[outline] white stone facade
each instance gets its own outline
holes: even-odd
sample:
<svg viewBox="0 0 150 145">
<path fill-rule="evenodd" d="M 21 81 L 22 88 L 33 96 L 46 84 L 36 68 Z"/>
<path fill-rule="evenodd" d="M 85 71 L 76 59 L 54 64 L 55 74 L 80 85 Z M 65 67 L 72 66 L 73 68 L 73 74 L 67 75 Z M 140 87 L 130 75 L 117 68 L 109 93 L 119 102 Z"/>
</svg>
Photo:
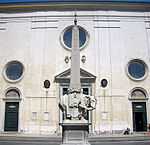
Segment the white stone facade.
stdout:
<svg viewBox="0 0 150 145">
<path fill-rule="evenodd" d="M 53 134 L 61 132 L 61 128 L 59 125 L 59 118 L 60 112 L 58 107 L 58 103 L 61 95 L 61 89 L 59 85 L 55 80 L 55 76 L 70 68 L 70 59 L 68 64 L 64 61 L 66 56 L 70 57 L 71 53 L 63 47 L 60 41 L 60 36 L 65 28 L 73 24 L 74 17 L 74 11 L 47 11 L 45 12 L 7 13 L 0 13 L 0 97 L 0 131 L 4 133 L 5 115 L 5 102 L 10 101 L 15 102 L 15 100 L 7 100 L 5 94 L 9 88 L 17 88 L 20 93 L 19 107 L 18 128 L 18 132 L 29 133 Z M 91 92 L 97 99 L 97 103 L 96 110 L 91 113 L 92 126 L 89 132 L 100 134 L 106 132 L 110 132 L 121 131 L 128 127 L 133 131 L 133 110 L 132 106 L 131 93 L 134 88 L 140 88 L 145 90 L 148 99 L 138 100 L 133 100 L 136 102 L 146 102 L 147 124 L 150 124 L 150 101 L 149 97 L 150 93 L 150 86 L 149 88 L 150 77 L 150 12 L 108 11 L 96 10 L 98 11 L 77 11 L 78 24 L 88 32 L 89 36 L 88 44 L 81 51 L 81 58 L 84 54 L 86 58 L 85 64 L 81 62 L 81 68 L 94 75 L 96 79 L 94 83 L 92 83 Z M 133 59 L 139 59 L 144 61 L 147 66 L 147 75 L 142 81 L 135 81 L 129 78 L 127 72 L 127 68 L 128 62 Z M 24 71 L 22 79 L 17 82 L 10 82 L 5 79 L 4 74 L 5 65 L 9 62 L 14 60 L 19 61 L 24 65 Z M 104 78 L 108 80 L 108 85 L 105 89 L 100 86 L 100 81 Z M 43 86 L 43 83 L 47 78 L 51 83 L 50 89 L 46 90 Z"/>
</svg>

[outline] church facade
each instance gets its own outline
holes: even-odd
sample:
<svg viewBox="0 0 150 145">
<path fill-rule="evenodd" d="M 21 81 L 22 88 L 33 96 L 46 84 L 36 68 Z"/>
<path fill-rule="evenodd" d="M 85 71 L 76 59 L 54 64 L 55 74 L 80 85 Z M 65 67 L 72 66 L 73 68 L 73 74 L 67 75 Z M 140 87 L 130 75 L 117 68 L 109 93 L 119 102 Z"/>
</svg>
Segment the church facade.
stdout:
<svg viewBox="0 0 150 145">
<path fill-rule="evenodd" d="M 96 108 L 92 113 L 88 111 L 89 132 L 94 134 L 115 133 L 122 133 L 126 128 L 130 128 L 132 132 L 140 132 L 147 131 L 147 128 L 150 123 L 150 89 L 149 85 L 150 79 L 150 3 L 139 3 L 117 2 L 113 1 L 104 3 L 99 1 L 94 3 L 74 2 L 39 2 L 34 3 L 29 3 L 20 3 L 16 2 L 12 3 L 0 3 L 0 10 L 0 73 L 0 132 L 8 132 L 12 131 L 30 134 L 30 133 L 53 134 L 61 133 L 61 128 L 60 124 L 63 119 L 62 114 L 58 106 L 62 96 L 67 93 L 70 81 L 71 43 L 72 28 L 75 14 L 76 12 L 79 29 L 80 51 L 80 66 L 81 84 L 83 93 L 95 96 L 97 101 Z M 50 88 L 44 85 L 45 80 L 50 81 Z"/>
</svg>

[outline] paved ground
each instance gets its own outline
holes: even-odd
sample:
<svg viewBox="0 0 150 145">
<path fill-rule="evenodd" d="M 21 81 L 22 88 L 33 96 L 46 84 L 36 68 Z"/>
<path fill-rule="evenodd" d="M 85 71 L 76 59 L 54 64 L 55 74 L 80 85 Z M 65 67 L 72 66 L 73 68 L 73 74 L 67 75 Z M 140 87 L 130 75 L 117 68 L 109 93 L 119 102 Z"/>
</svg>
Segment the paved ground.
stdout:
<svg viewBox="0 0 150 145">
<path fill-rule="evenodd" d="M 95 136 L 89 137 L 89 141 L 91 144 L 92 145 L 150 145 L 150 136 L 148 135 L 131 135 L 129 136 Z M 39 137 L 41 136 L 37 137 L 20 136 L 10 135 L 2 135 L 4 136 L 0 136 L 0 145 L 60 145 L 61 143 L 61 137 Z"/>
<path fill-rule="evenodd" d="M 0 145 L 42 145 L 40 144 L 45 145 L 60 145 L 60 142 L 53 142 L 49 141 L 51 142 L 47 142 L 31 141 L 9 141 L 5 140 L 7 141 L 0 141 Z M 150 145 L 150 140 L 148 141 L 117 141 L 111 142 L 113 141 L 105 142 L 91 142 L 90 141 L 91 145 Z"/>
<path fill-rule="evenodd" d="M 91 143 L 91 145 L 150 145 L 150 141 L 117 141 L 113 142 L 101 142 Z"/>
</svg>

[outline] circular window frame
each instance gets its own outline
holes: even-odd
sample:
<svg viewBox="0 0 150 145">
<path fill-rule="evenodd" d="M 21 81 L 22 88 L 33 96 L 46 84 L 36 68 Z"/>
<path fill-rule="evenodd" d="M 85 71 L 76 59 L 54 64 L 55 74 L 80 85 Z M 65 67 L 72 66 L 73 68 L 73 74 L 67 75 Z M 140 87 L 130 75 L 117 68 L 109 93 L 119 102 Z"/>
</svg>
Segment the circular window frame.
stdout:
<svg viewBox="0 0 150 145">
<path fill-rule="evenodd" d="M 75 25 L 69 25 L 71 26 L 67 26 L 61 33 L 60 38 L 60 42 L 64 49 L 65 48 L 67 50 L 71 51 L 71 48 L 67 46 L 64 42 L 63 37 L 65 32 L 69 29 Z M 86 36 L 86 40 L 84 44 L 84 46 L 83 44 L 80 48 L 81 51 L 83 49 L 88 45 L 90 37 L 89 32 L 81 26 L 78 25 L 78 27 L 85 31 Z"/>
<path fill-rule="evenodd" d="M 4 67 L 3 71 L 3 75 L 5 80 L 10 83 L 16 83 L 22 80 L 24 76 L 25 67 L 24 67 L 23 63 L 17 60 L 14 60 L 7 62 Z M 10 66 L 11 63 L 15 63 L 14 62 L 20 63 L 22 65 L 23 71 L 22 69 L 22 74 L 19 78 L 14 80 L 10 79 L 9 78 L 6 73 L 6 70 L 9 64 Z"/>
<path fill-rule="evenodd" d="M 140 81 L 145 80 L 148 75 L 148 70 L 149 72 L 147 64 L 141 59 L 133 59 L 131 60 L 127 63 L 126 70 L 127 75 L 131 80 L 136 81 Z M 145 67 L 145 73 L 143 77 L 137 78 L 133 77 L 129 72 L 128 70 L 129 66 L 131 63 L 132 62 L 138 62 L 142 63 Z"/>
</svg>

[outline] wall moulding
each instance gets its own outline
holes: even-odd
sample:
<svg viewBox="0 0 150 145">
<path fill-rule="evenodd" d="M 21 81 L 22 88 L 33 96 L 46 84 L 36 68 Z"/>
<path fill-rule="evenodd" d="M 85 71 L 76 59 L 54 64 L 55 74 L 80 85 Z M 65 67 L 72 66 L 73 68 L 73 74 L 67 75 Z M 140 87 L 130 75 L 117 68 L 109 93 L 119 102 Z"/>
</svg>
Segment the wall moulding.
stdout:
<svg viewBox="0 0 150 145">
<path fill-rule="evenodd" d="M 107 9 L 113 10 L 117 10 L 115 9 L 122 11 L 120 10 L 128 11 L 126 10 L 135 11 L 135 10 L 142 11 L 148 11 L 150 8 L 150 4 L 148 3 L 129 3 L 125 2 L 119 3 L 107 2 L 95 2 L 93 3 L 89 2 L 83 3 L 85 2 L 79 2 L 75 3 L 67 2 L 54 3 L 50 2 L 49 3 L 45 2 L 41 3 L 30 3 L 30 6 L 27 2 L 25 3 L 21 3 L 15 4 L 17 3 L 5 4 L 0 4 L 0 10 L 1 12 L 10 11 L 30 11 L 37 10 L 38 8 L 39 12 L 41 10 L 75 10 L 73 9 L 80 10 L 88 10 L 86 9 L 95 10 L 109 10 Z"/>
</svg>

